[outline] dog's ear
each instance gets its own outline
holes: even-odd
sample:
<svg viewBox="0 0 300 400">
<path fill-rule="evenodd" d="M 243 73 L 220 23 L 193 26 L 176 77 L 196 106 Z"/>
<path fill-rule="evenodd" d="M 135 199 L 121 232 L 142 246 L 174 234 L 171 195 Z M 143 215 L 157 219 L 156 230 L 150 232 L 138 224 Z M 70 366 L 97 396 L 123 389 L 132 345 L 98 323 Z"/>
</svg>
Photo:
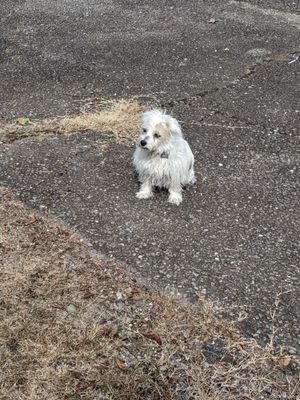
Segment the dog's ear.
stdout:
<svg viewBox="0 0 300 400">
<path fill-rule="evenodd" d="M 168 122 L 160 122 L 157 126 L 157 128 L 162 139 L 165 140 L 169 140 L 172 135 L 171 127 L 170 126 Z"/>
<path fill-rule="evenodd" d="M 177 120 L 174 118 L 170 116 L 166 116 L 166 123 L 167 123 L 172 135 L 175 136 L 181 136 L 182 138 L 182 133 L 181 128 Z"/>
<path fill-rule="evenodd" d="M 141 123 L 147 123 L 153 118 L 158 117 L 162 115 L 162 112 L 160 110 L 156 109 L 152 110 L 150 110 L 143 113 L 141 117 Z"/>
<path fill-rule="evenodd" d="M 147 112 L 143 112 L 141 116 L 141 121 L 143 122 L 148 119 L 149 119 L 149 116 L 150 118 L 152 112 L 150 111 L 145 111 Z"/>
</svg>

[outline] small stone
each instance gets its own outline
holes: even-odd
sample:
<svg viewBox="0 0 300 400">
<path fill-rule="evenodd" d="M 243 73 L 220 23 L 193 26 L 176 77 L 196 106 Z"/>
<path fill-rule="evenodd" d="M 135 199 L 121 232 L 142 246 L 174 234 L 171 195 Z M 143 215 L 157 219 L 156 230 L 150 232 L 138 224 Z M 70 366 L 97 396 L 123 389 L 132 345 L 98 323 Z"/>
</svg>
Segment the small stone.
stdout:
<svg viewBox="0 0 300 400">
<path fill-rule="evenodd" d="M 67 312 L 71 314 L 75 313 L 76 312 L 76 308 L 75 305 L 71 304 L 69 304 L 66 308 Z"/>
<path fill-rule="evenodd" d="M 271 51 L 267 49 L 263 48 L 254 48 L 247 51 L 246 54 L 251 56 L 258 57 L 267 56 L 265 55 L 271 54 Z"/>
<path fill-rule="evenodd" d="M 116 294 L 117 300 L 120 301 L 121 301 L 123 297 L 122 293 L 118 291 Z"/>
<path fill-rule="evenodd" d="M 297 350 L 293 347 L 291 347 L 288 349 L 288 353 L 292 355 L 293 355 L 297 354 Z"/>
</svg>

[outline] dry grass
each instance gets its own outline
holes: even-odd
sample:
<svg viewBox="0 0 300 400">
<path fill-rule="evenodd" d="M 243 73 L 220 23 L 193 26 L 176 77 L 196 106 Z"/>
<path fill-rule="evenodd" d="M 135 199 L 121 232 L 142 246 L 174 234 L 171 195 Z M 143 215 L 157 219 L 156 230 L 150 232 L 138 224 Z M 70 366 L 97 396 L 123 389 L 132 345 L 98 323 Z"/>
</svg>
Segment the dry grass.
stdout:
<svg viewBox="0 0 300 400">
<path fill-rule="evenodd" d="M 60 121 L 60 127 L 62 131 L 67 133 L 87 131 L 88 130 L 104 132 L 111 132 L 117 141 L 131 140 L 135 137 L 139 127 L 140 116 L 143 109 L 141 105 L 139 105 L 137 101 L 120 101 L 114 102 L 107 102 L 108 107 L 99 112 L 87 112 L 73 118 L 65 118 Z"/>
<path fill-rule="evenodd" d="M 5 143 L 14 141 L 18 139 L 27 137 L 40 136 L 51 133 L 60 134 L 67 134 L 90 131 L 99 132 L 104 132 L 110 134 L 112 138 L 118 142 L 130 141 L 134 141 L 137 135 L 140 117 L 144 108 L 136 99 L 131 100 L 105 101 L 101 101 L 96 104 L 97 107 L 93 107 L 93 111 L 83 111 L 78 116 L 70 117 L 64 117 L 59 119 L 47 120 L 32 122 L 24 126 L 16 124 L 12 124 L 0 125 L 0 141 Z"/>
<path fill-rule="evenodd" d="M 118 399 L 126 400 L 189 399 L 202 400 L 297 399 L 297 379 L 291 368 L 296 362 L 282 354 L 275 354 L 273 347 L 261 348 L 254 341 L 246 340 L 237 333 L 232 324 L 216 317 L 214 307 L 202 299 L 193 307 L 176 298 L 170 298 L 148 290 L 136 281 L 134 277 L 113 263 L 104 261 L 92 254 L 76 235 L 25 210 L 22 205 L 15 201 L 7 190 L 0 189 L 0 218 L 2 222 L 0 230 L 0 279 L 1 300 L 0 331 L 0 354 L 2 369 L 0 380 L 0 397 L 7 400 Z"/>
</svg>

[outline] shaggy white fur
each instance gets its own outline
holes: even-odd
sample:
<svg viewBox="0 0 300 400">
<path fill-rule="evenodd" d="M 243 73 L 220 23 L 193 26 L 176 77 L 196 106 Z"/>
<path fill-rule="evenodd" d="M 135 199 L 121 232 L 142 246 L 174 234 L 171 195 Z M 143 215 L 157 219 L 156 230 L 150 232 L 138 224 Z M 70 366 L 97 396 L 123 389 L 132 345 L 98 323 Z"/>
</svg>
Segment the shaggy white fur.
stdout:
<svg viewBox="0 0 300 400">
<path fill-rule="evenodd" d="M 189 145 L 186 140 L 184 140 L 180 126 L 177 120 L 159 110 L 152 110 L 142 114 L 141 127 L 141 132 L 139 138 L 138 145 L 134 153 L 133 163 L 142 186 L 136 196 L 140 199 L 150 198 L 153 194 L 153 187 L 163 187 L 169 190 L 168 202 L 178 205 L 182 202 L 182 187 L 188 184 L 192 184 L 196 181 L 194 173 L 194 157 Z"/>
</svg>

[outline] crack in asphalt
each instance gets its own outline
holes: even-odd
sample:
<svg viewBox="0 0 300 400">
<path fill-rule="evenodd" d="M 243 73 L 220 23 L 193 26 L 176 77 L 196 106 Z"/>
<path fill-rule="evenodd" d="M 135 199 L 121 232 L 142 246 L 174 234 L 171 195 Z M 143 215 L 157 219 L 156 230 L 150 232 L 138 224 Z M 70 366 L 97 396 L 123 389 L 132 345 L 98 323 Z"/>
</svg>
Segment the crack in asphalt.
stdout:
<svg viewBox="0 0 300 400">
<path fill-rule="evenodd" d="M 299 54 L 300 50 L 296 49 L 298 50 L 290 51 L 288 53 L 280 54 L 275 54 L 271 56 L 256 62 L 256 63 L 246 69 L 244 73 L 239 76 L 235 79 L 231 81 L 226 85 L 216 87 L 202 91 L 191 96 L 173 99 L 163 102 L 159 103 L 159 106 L 163 108 L 172 108 L 176 105 L 180 104 L 189 105 L 201 98 L 216 94 L 216 93 L 230 89 L 240 82 L 250 77 L 256 73 L 258 68 L 263 65 L 273 63 L 273 62 L 288 61 L 291 55 Z"/>
<path fill-rule="evenodd" d="M 231 130 L 238 129 L 250 129 L 258 131 L 267 133 L 271 133 L 284 136 L 289 136 L 288 133 L 283 131 L 278 128 L 273 129 L 263 124 L 252 123 L 249 121 L 242 119 L 223 110 L 215 109 L 210 109 L 210 114 L 203 116 L 197 121 L 193 121 L 185 124 L 188 125 L 206 126 L 213 127 L 220 127 Z M 229 120 L 229 124 L 219 123 L 206 123 L 206 120 L 215 115 L 219 115 Z M 231 120 L 235 125 L 230 125 Z M 180 121 L 182 125 L 185 122 Z"/>
<path fill-rule="evenodd" d="M 242 74 L 225 85 L 216 87 L 202 91 L 193 95 L 159 102 L 158 106 L 162 108 L 167 108 L 171 109 L 178 105 L 183 104 L 189 106 L 195 102 L 208 96 L 212 96 L 222 91 L 225 91 L 234 87 L 240 82 L 256 74 L 259 67 L 275 62 L 279 62 L 288 61 L 293 56 L 300 54 L 300 49 L 296 49 L 296 50 L 281 54 L 276 54 L 258 61 L 254 64 L 246 69 Z M 4 137 L 0 139 L 0 143 L 13 143 L 13 142 L 46 133 L 55 134 L 63 134 L 63 132 L 57 127 L 43 129 L 32 132 L 20 129 L 20 127 L 13 132 L 9 132 L 9 136 L 5 134 L 5 124 L 3 124 L 1 131 L 4 132 Z M 248 121 L 241 120 L 237 117 L 219 109 L 212 109 L 209 115 L 202 116 L 197 123 L 197 125 L 213 115 L 220 115 L 230 119 L 238 124 L 242 124 L 248 128 L 254 128 L 266 131 L 268 128 L 264 125 L 253 124 Z M 220 124 L 225 128 L 232 129 L 232 126 Z M 284 132 L 279 131 L 275 132 L 282 135 L 288 135 Z"/>
</svg>

